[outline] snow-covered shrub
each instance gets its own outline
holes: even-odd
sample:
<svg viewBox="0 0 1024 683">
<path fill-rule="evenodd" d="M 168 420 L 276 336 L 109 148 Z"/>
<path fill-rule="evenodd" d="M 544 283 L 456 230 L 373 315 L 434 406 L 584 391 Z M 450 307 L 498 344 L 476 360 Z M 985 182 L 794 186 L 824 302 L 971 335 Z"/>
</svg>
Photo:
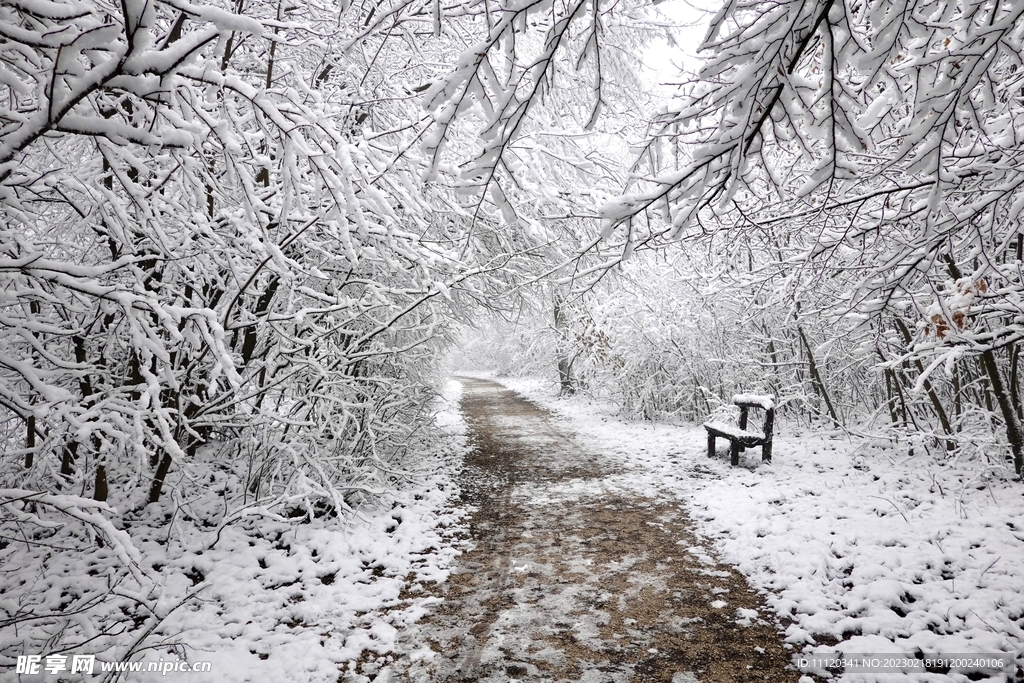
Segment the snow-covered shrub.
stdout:
<svg viewBox="0 0 1024 683">
<path fill-rule="evenodd" d="M 57 495 L 18 489 L 0 489 L 0 562 L 5 570 L 0 573 L 0 657 L 11 664 L 15 655 L 56 652 L 128 657 L 140 640 L 150 633 L 168 613 L 170 606 L 159 603 L 160 591 L 143 566 L 142 558 L 127 532 L 116 528 L 109 518 L 112 512 L 105 503 L 68 494 Z"/>
<path fill-rule="evenodd" d="M 398 466 L 407 441 L 438 381 L 435 359 L 442 356 L 471 266 L 433 240 L 451 227 L 432 221 L 432 198 L 412 178 L 423 158 L 392 163 L 391 151 L 367 144 L 365 131 L 350 121 L 353 80 L 405 91 L 404 81 L 388 78 L 393 64 L 338 57 L 319 37 L 339 21 L 335 10 L 315 4 L 284 10 L 274 3 L 177 8 L 161 3 L 108 3 L 96 0 L 63 13 L 20 4 L 0 7 L 0 24 L 18 28 L 1 58 L 18 85 L 0 95 L 0 109 L 23 112 L 0 132 L 0 202 L 6 218 L 0 232 L 0 418 L 4 440 L 0 484 L 45 491 L 73 489 L 102 501 L 114 497 L 132 507 L 160 500 L 174 471 L 187 468 L 199 449 L 213 443 L 226 458 L 253 457 L 248 485 L 262 496 L 277 497 L 303 478 L 322 496 L 391 476 L 380 472 Z M 384 96 L 370 107 L 377 125 L 388 129 L 405 115 Z M 362 35 L 362 22 L 351 16 L 333 42 Z M 381 133 L 376 139 L 399 145 L 407 133 Z"/>
</svg>

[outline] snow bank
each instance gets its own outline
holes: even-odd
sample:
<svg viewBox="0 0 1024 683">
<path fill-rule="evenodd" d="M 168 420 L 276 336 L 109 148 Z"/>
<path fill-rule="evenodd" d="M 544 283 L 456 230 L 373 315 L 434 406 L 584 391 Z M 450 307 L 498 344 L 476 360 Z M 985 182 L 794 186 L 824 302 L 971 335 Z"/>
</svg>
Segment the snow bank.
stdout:
<svg viewBox="0 0 1024 683">
<path fill-rule="evenodd" d="M 359 660 L 388 655 L 400 630 L 419 619 L 438 598 L 432 597 L 429 584 L 444 581 L 459 551 L 456 537 L 464 511 L 458 509 L 454 476 L 467 449 L 466 426 L 458 412 L 459 383 L 449 382 L 439 400 L 436 422 L 441 436 L 415 444 L 407 462 L 412 472 L 406 485 L 363 506 L 349 517 L 290 520 L 258 510 L 234 523 L 221 524 L 230 510 L 238 509 L 242 494 L 237 473 L 223 463 L 190 466 L 190 486 L 176 487 L 177 506 L 169 500 L 113 520 L 131 536 L 144 575 L 155 583 L 156 612 L 162 619 L 132 651 L 131 660 L 211 662 L 210 673 L 177 673 L 167 678 L 156 672 L 131 673 L 131 681 L 187 680 L 191 683 L 279 682 L 334 683 Z M 52 601 L 56 607 L 76 582 L 87 598 L 108 580 L 94 569 L 96 552 L 84 545 L 80 555 L 50 553 L 46 547 L 0 544 L 0 609 L 17 610 L 18 590 L 41 590 L 35 583 L 58 586 Z M 19 654 L 48 654 L 38 635 L 47 635 L 24 625 L 0 633 L 0 668 L 12 669 Z M 122 625 L 114 621 L 119 604 L 102 596 L 98 604 L 112 607 L 84 614 L 89 628 L 97 631 Z M 102 662 L 130 655 L 127 645 L 137 634 L 131 631 L 117 649 L 94 650 Z M 93 680 L 76 675 L 66 680 Z"/>
</svg>

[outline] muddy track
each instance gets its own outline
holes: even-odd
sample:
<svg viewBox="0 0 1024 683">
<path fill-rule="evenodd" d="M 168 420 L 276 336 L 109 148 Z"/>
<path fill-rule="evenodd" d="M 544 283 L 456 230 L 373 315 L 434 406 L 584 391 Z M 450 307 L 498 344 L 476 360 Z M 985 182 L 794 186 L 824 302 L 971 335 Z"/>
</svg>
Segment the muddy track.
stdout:
<svg viewBox="0 0 1024 683">
<path fill-rule="evenodd" d="M 550 414 L 491 381 L 464 379 L 463 408 L 475 446 L 466 463 L 462 485 L 465 502 L 474 510 L 469 523 L 470 547 L 441 591 L 445 602 L 402 637 L 404 653 L 380 670 L 369 680 L 462 682 L 541 681 L 702 683 L 706 681 L 798 681 L 799 675 L 787 667 L 789 652 L 782 647 L 778 630 L 759 597 L 733 568 L 720 564 L 696 536 L 680 505 L 657 492 L 636 490 L 624 466 L 587 452 L 553 426 Z"/>
</svg>

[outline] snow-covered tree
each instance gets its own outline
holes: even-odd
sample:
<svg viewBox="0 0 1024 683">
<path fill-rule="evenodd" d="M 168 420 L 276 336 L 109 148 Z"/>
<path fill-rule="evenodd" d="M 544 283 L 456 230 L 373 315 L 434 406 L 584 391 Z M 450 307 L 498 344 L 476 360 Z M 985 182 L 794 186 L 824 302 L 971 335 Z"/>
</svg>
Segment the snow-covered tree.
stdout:
<svg viewBox="0 0 1024 683">
<path fill-rule="evenodd" d="M 405 479 L 407 446 L 424 423 L 436 371 L 456 324 L 471 322 L 481 308 L 511 316 L 524 297 L 520 286 L 568 263 L 593 217 L 593 204 L 616 192 L 621 129 L 641 125 L 628 91 L 637 83 L 630 46 L 643 40 L 640 3 L 481 2 L 294 3 L 254 0 L 195 3 L 178 0 L 14 0 L 0 9 L 0 428 L 4 523 L 37 542 L 67 515 L 155 514 L 180 502 L 178 486 L 201 471 L 225 478 L 231 507 L 330 514 Z M 71 650 L 84 635 L 56 610 L 33 636 Z M 94 519 L 67 531 L 88 552 Z M 55 607 L 24 597 L 19 620 Z M 126 612 L 126 633 L 140 628 Z"/>
<path fill-rule="evenodd" d="M 628 194 L 604 206 L 606 242 L 594 248 L 617 247 L 612 264 L 634 249 L 700 239 L 726 230 L 730 243 L 751 247 L 758 277 L 787 293 L 793 326 L 811 314 L 859 320 L 864 333 L 874 337 L 891 398 L 897 374 L 910 382 L 904 389 L 924 393 L 950 444 L 958 428 L 950 416 L 970 383 L 992 400 L 1019 473 L 1024 463 L 1018 360 L 1024 317 L 1021 254 L 1020 120 L 1024 107 L 1020 89 L 1024 6 L 1008 0 L 788 0 L 781 2 L 725 2 L 711 23 L 702 49 L 708 58 L 698 75 L 662 113 L 647 151 L 637 163 L 639 178 Z M 837 298 L 824 307 L 816 295 L 824 281 Z M 684 162 L 673 168 L 658 161 L 680 151 Z"/>
<path fill-rule="evenodd" d="M 310 468 L 328 492 L 347 465 L 303 462 L 311 444 L 338 438 L 376 454 L 377 395 L 395 376 L 387 353 L 429 340 L 437 313 L 424 306 L 456 272 L 441 253 L 422 246 L 418 199 L 391 178 L 374 177 L 388 162 L 347 122 L 352 94 L 330 70 L 331 43 L 341 39 L 326 8 L 252 3 L 243 8 L 143 2 L 105 5 L 12 4 L 4 7 L 7 122 L 2 131 L 0 187 L 5 215 L 3 398 L 10 415 L 24 424 L 25 473 L 11 478 L 60 488 L 90 478 L 92 496 L 104 501 L 111 486 L 148 489 L 147 500 L 156 502 L 173 462 L 186 463 L 201 445 L 215 441 L 241 446 L 255 438 L 270 450 L 252 472 L 254 492 L 268 479 L 286 487 L 294 471 Z M 357 60 L 351 60 L 349 76 L 360 73 Z"/>
</svg>

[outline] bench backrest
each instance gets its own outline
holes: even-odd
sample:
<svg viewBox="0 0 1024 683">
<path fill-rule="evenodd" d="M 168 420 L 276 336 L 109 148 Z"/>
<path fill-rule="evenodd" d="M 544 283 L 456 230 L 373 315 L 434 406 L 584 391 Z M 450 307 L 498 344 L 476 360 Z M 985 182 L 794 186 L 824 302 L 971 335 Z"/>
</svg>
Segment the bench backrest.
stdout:
<svg viewBox="0 0 1024 683">
<path fill-rule="evenodd" d="M 759 402 L 735 401 L 733 403 L 740 408 L 739 427 L 742 431 L 747 429 L 748 417 L 750 408 L 757 408 L 765 411 L 765 419 L 763 428 L 763 432 L 767 440 L 771 438 L 774 424 L 774 418 L 775 408 L 766 408 Z"/>
</svg>

